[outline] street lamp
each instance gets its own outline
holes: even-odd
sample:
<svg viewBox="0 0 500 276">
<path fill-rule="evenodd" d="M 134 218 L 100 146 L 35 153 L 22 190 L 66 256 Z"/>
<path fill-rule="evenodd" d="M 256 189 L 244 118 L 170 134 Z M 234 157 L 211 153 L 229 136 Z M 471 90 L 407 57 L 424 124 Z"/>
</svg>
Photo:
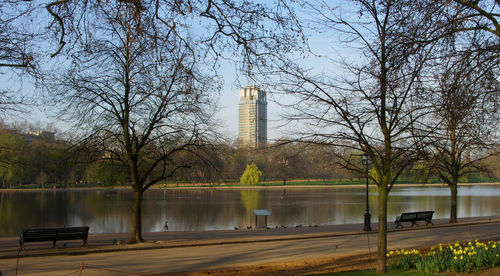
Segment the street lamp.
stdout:
<svg viewBox="0 0 500 276">
<path fill-rule="evenodd" d="M 284 158 L 278 162 L 282 165 L 283 177 L 283 184 L 285 187 L 286 183 L 287 173 L 288 159 L 286 157 L 282 157 Z"/>
<path fill-rule="evenodd" d="M 366 153 L 362 155 L 362 163 L 366 170 L 366 212 L 364 215 L 364 231 L 371 231 L 371 226 L 370 219 L 371 221 L 371 216 L 369 212 L 369 196 L 368 183 L 369 185 L 368 177 L 369 167 L 371 163 L 370 157 L 366 154 Z"/>
</svg>

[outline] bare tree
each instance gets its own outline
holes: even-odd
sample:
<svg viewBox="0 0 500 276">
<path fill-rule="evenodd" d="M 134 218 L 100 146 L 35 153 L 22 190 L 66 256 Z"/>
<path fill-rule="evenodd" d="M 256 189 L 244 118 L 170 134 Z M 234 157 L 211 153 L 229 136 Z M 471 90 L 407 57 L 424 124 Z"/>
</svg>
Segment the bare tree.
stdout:
<svg viewBox="0 0 500 276">
<path fill-rule="evenodd" d="M 17 1 L 7 0 L 0 3 L 0 68 L 32 68 L 34 55 L 33 51 L 34 43 L 33 39 L 37 35 L 36 31 L 31 31 L 32 24 L 29 24 L 29 20 L 33 15 L 35 7 L 30 1 Z"/>
<path fill-rule="evenodd" d="M 92 43 L 74 54 L 74 59 L 68 72 L 58 79 L 57 97 L 65 107 L 61 112 L 61 117 L 68 119 L 76 119 L 78 125 L 88 136 L 87 141 L 92 143 L 101 150 L 103 158 L 118 160 L 127 167 L 134 194 L 133 213 L 133 226 L 130 242 L 142 242 L 141 221 L 142 194 L 150 187 L 157 182 L 173 175 L 178 169 L 190 165 L 185 163 L 176 164 L 174 156 L 180 152 L 188 151 L 196 145 L 204 143 L 203 139 L 207 133 L 211 114 L 207 113 L 212 103 L 210 97 L 217 85 L 210 77 L 200 73 L 190 47 L 171 33 L 151 24 L 154 14 L 150 14 L 131 4 L 121 3 L 107 5 L 103 3 L 95 9 L 96 28 L 92 30 Z"/>
<path fill-rule="evenodd" d="M 182 1 L 160 0 L 114 0 L 113 2 L 134 6 L 138 11 L 147 11 L 151 13 L 152 19 L 152 24 L 160 25 L 169 31 L 169 35 L 178 37 L 182 42 L 188 42 L 188 37 L 196 37 L 196 42 L 205 46 L 204 52 L 199 56 L 209 55 L 214 62 L 222 58 L 232 58 L 238 62 L 238 68 L 248 72 L 257 67 L 264 66 L 267 60 L 281 52 L 285 52 L 298 47 L 305 40 L 301 33 L 301 25 L 288 1 L 282 0 L 264 4 L 250 1 L 237 2 L 222 0 L 198 0 Z M 58 47 L 52 52 L 51 56 L 56 56 L 64 51 L 71 52 L 78 43 L 89 42 L 88 24 L 91 19 L 92 10 L 99 2 L 87 0 L 77 1 L 59 0 L 50 2 L 44 6 L 52 18 L 50 29 L 53 35 L 57 36 Z M 218 68 L 215 62 L 214 69 Z"/>
<path fill-rule="evenodd" d="M 12 112 L 21 111 L 21 107 L 26 103 L 26 98 L 22 92 L 15 88 L 8 87 L 7 83 L 7 79 L 12 78 L 20 79 L 25 75 L 34 75 L 36 62 L 35 59 L 36 44 L 40 29 L 36 28 L 36 24 L 31 21 L 35 6 L 27 1 L 19 1 L 7 0 L 0 3 L 0 75 L 4 80 L 3 85 L 0 89 L 0 109 L 2 118 Z"/>
<path fill-rule="evenodd" d="M 436 171 L 438 175 L 451 189 L 450 222 L 457 222 L 457 183 L 460 177 L 471 171 L 482 169 L 480 160 L 493 153 L 493 149 L 498 140 L 496 132 L 498 121 L 498 86 L 497 82 L 499 53 L 500 26 L 498 22 L 500 14 L 500 6 L 498 1 L 473 1 L 455 0 L 441 3 L 434 1 L 428 1 L 423 5 L 415 6 L 414 14 L 428 14 L 431 10 L 435 23 L 433 27 L 438 35 L 422 38 L 426 40 L 438 40 L 439 50 L 434 55 L 434 66 L 421 76 L 425 83 L 422 88 L 424 97 L 420 99 L 431 108 L 432 113 L 418 121 L 415 131 L 415 137 L 426 137 L 418 143 L 422 157 Z"/>
<path fill-rule="evenodd" d="M 257 4 L 249 1 L 237 2 L 222 0 L 194 0 L 186 1 L 154 0 L 115 0 L 111 2 L 133 5 L 139 10 L 150 9 L 154 16 L 154 24 L 162 25 L 181 40 L 185 39 L 186 30 L 192 27 L 197 30 L 195 35 L 201 37 L 197 42 L 209 46 L 201 56 L 208 55 L 215 61 L 221 58 L 238 57 L 238 68 L 247 71 L 254 67 L 263 65 L 269 54 L 292 48 L 297 43 L 290 43 L 297 32 L 298 21 L 286 0 L 279 0 L 271 4 Z M 61 0 L 44 1 L 40 0 L 5 0 L 0 2 L 0 73 L 18 77 L 28 74 L 38 80 L 44 76 L 37 71 L 44 68 L 50 70 L 54 64 L 53 58 L 58 58 L 60 53 L 68 54 L 83 43 L 89 43 L 92 34 L 88 32 L 94 8 L 102 1 L 83 0 L 79 1 Z M 29 106 L 33 103 L 26 103 L 25 91 L 21 89 L 7 89 L 0 89 L 0 110 L 5 112 L 11 110 L 18 111 L 21 105 Z M 214 70 L 219 65 L 214 64 Z M 19 83 L 25 80 L 15 80 Z"/>
<path fill-rule="evenodd" d="M 499 45 L 500 33 L 500 25 L 498 21 L 500 18 L 500 3 L 495 0 L 474 1 L 464 0 L 455 0 L 442 2 L 432 1 L 426 1 L 420 5 L 415 6 L 414 13 L 427 14 L 432 13 L 434 24 L 433 28 L 441 34 L 430 38 L 440 40 L 449 42 L 453 39 L 455 46 L 463 50 L 487 53 L 489 58 L 493 60 L 498 60 L 500 49 Z M 464 43 L 460 47 L 458 42 Z"/>
<path fill-rule="evenodd" d="M 480 161 L 493 153 L 498 144 L 498 124 L 499 120 L 498 107 L 500 92 L 500 84 L 495 76 L 495 63 L 490 59 L 485 60 L 476 54 L 469 52 L 456 56 L 448 56 L 438 59 L 431 78 L 428 82 L 425 95 L 422 100 L 432 107 L 433 112 L 421 118 L 416 124 L 416 130 L 415 137 L 419 137 L 423 132 L 425 137 L 419 140 L 422 157 L 437 174 L 441 180 L 449 186 L 451 195 L 450 216 L 450 223 L 457 223 L 457 187 L 460 178 L 473 171 L 481 170 Z"/>
<path fill-rule="evenodd" d="M 387 202 L 389 193 L 398 177 L 412 160 L 414 150 L 409 130 L 412 122 L 415 118 L 410 115 L 419 107 L 412 105 L 415 95 L 417 78 L 421 70 L 425 65 L 432 48 L 432 43 L 420 43 L 422 37 L 429 36 L 429 16 L 413 16 L 411 9 L 412 1 L 361 1 L 342 3 L 351 7 L 343 10 L 343 5 L 333 7 L 323 0 L 305 6 L 312 10 L 311 19 L 312 31 L 323 33 L 323 37 L 340 36 L 346 46 L 353 50 L 348 54 L 341 52 L 341 61 L 328 63 L 326 61 L 338 60 L 333 53 L 327 54 L 323 61 L 320 56 L 315 56 L 314 66 L 329 68 L 319 72 L 313 67 L 307 69 L 305 65 L 288 63 L 274 69 L 279 72 L 280 81 L 273 89 L 298 97 L 298 101 L 291 106 L 296 110 L 289 118 L 292 122 L 303 122 L 303 129 L 309 129 L 301 133 L 301 140 L 308 140 L 315 143 L 333 145 L 350 150 L 368 154 L 372 162 L 375 173 L 369 176 L 377 186 L 379 198 L 378 211 L 378 263 L 377 272 L 386 272 L 387 228 Z M 366 169 L 353 159 L 344 161 L 344 165 L 365 175 Z M 336 75 L 332 68 L 339 69 Z M 357 56 L 352 58 L 346 55 Z"/>
<path fill-rule="evenodd" d="M 459 32 L 476 31 L 478 30 L 487 32 L 497 37 L 497 44 L 495 48 L 498 50 L 498 39 L 500 39 L 500 25 L 499 21 L 500 17 L 500 4 L 497 0 L 481 1 L 455 0 L 450 3 L 452 10 L 457 14 L 456 18 L 461 21 L 462 25 L 455 30 Z M 450 23 L 454 23 L 452 20 Z"/>
<path fill-rule="evenodd" d="M 84 139 L 100 152 L 99 157 L 119 161 L 127 168 L 134 195 L 133 209 L 133 225 L 130 242 L 142 242 L 141 219 L 142 194 L 154 184 L 174 175 L 178 170 L 190 167 L 195 159 L 203 159 L 204 154 L 201 148 L 210 144 L 216 128 L 212 124 L 212 116 L 216 109 L 215 102 L 220 84 L 217 74 L 217 60 L 229 51 L 243 50 L 243 64 L 255 64 L 267 53 L 259 40 L 271 42 L 280 37 L 264 30 L 259 33 L 260 19 L 273 21 L 282 17 L 273 17 L 263 6 L 249 3 L 236 4 L 228 1 L 150 1 L 59 1 L 47 7 L 54 16 L 60 39 L 59 47 L 54 55 L 69 58 L 69 62 L 62 59 L 61 66 L 64 71 L 58 71 L 49 78 L 49 91 L 58 101 L 59 117 L 75 123 L 75 130 L 88 138 Z M 198 23 L 199 18 L 208 18 L 206 24 Z"/>
</svg>

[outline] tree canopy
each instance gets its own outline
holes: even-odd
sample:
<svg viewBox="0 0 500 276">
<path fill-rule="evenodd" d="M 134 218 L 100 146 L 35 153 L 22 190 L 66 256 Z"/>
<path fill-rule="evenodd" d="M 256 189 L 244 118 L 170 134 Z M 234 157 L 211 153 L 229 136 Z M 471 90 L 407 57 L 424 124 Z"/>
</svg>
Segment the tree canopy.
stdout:
<svg viewBox="0 0 500 276">
<path fill-rule="evenodd" d="M 263 172 L 259 170 L 259 169 L 256 164 L 252 163 L 247 165 L 245 170 L 241 176 L 240 181 L 241 184 L 248 185 L 255 185 L 259 183 L 260 182 L 263 175 Z"/>
</svg>

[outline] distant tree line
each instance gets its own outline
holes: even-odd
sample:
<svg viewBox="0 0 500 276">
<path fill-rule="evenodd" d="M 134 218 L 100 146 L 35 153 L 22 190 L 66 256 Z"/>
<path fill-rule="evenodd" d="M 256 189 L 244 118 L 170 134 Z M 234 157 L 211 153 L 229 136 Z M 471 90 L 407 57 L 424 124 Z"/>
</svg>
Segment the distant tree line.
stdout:
<svg viewBox="0 0 500 276">
<path fill-rule="evenodd" d="M 77 179 L 82 179 L 85 172 L 85 166 L 78 166 L 74 155 L 69 152 L 68 142 L 56 139 L 53 132 L 48 131 L 38 132 L 20 132 L 12 129 L 4 128 L 0 128 L 0 187 L 5 188 L 22 187 L 26 184 L 37 184 L 44 189 L 50 185 L 65 185 Z"/>
<path fill-rule="evenodd" d="M 120 185 L 129 185 L 130 178 L 125 167 L 118 162 L 108 159 L 105 154 L 98 156 L 92 148 L 75 147 L 70 141 L 59 137 L 57 132 L 49 130 L 34 131 L 22 130 L 18 127 L 3 126 L 0 130 L 0 188 L 15 188 L 32 187 L 51 188 L 55 186 L 73 187 L 84 186 L 95 186 L 110 187 Z M 188 167 L 180 169 L 171 177 L 165 180 L 172 182 L 176 181 L 217 184 L 227 182 L 238 182 L 248 165 L 255 164 L 262 173 L 261 181 L 278 181 L 285 185 L 288 180 L 355 180 L 366 177 L 364 174 L 347 169 L 345 160 L 349 159 L 353 162 L 360 162 L 360 154 L 356 152 L 344 152 L 345 158 L 338 158 L 339 148 L 334 146 L 314 145 L 303 143 L 287 143 L 282 140 L 269 144 L 264 148 L 254 150 L 234 148 L 228 144 L 221 144 L 212 148 L 210 154 L 205 154 L 205 158 L 193 160 Z M 490 156 L 476 165 L 482 170 L 471 169 L 459 179 L 459 182 L 473 182 L 500 179 L 500 156 Z M 400 180 L 409 183 L 427 183 L 440 181 L 438 171 L 421 161 L 416 161 L 401 174 Z M 178 155 L 179 162 L 183 159 L 183 155 Z"/>
</svg>

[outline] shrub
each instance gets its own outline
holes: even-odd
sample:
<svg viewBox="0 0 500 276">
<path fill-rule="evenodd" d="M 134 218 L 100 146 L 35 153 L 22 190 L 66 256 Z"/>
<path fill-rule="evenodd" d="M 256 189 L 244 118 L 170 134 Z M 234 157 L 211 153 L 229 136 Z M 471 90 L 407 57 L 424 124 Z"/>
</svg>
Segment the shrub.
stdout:
<svg viewBox="0 0 500 276">
<path fill-rule="evenodd" d="M 258 169 L 257 165 L 253 164 L 248 164 L 240 179 L 240 183 L 244 185 L 254 185 L 259 183 L 262 177 L 263 173 L 263 172 Z"/>
</svg>

